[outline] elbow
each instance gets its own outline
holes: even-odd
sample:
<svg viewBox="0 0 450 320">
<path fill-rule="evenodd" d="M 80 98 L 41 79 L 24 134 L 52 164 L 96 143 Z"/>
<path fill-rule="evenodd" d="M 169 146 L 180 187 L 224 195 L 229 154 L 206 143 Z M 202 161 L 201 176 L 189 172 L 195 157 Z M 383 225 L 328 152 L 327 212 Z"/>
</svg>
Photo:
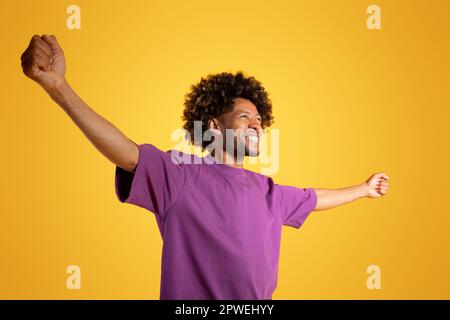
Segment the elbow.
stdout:
<svg viewBox="0 0 450 320">
<path fill-rule="evenodd" d="M 133 141 L 132 149 L 129 154 L 129 156 L 125 159 L 124 160 L 122 165 L 117 165 L 119 166 L 123 169 L 134 174 L 137 167 L 139 160 L 139 152 L 140 152 L 138 147 Z"/>
<path fill-rule="evenodd" d="M 117 165 L 126 171 L 130 172 L 131 173 L 135 173 L 136 168 L 137 166 L 137 162 L 136 162 L 125 164 L 121 165 Z"/>
</svg>

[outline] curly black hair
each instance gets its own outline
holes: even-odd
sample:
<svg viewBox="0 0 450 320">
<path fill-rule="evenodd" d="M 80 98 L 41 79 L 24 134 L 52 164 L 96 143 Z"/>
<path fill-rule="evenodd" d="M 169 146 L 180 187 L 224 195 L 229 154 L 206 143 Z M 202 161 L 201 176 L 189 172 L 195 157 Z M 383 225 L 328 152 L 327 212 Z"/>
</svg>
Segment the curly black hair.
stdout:
<svg viewBox="0 0 450 320">
<path fill-rule="evenodd" d="M 234 105 L 233 100 L 238 97 L 250 100 L 256 107 L 262 119 L 261 124 L 262 128 L 268 127 L 273 123 L 274 119 L 272 115 L 272 103 L 265 89 L 258 80 L 251 76 L 246 76 L 243 71 L 239 71 L 234 74 L 228 72 L 224 72 L 216 74 L 209 74 L 206 78 L 202 78 L 196 85 L 191 85 L 190 91 L 185 95 L 184 104 L 184 109 L 182 119 L 184 123 L 183 127 L 186 131 L 186 139 L 195 145 L 201 146 L 203 151 L 210 142 L 208 141 L 194 141 L 194 121 L 202 121 L 202 136 L 208 129 L 208 121 L 214 117 L 218 117 L 227 112 L 232 110 Z"/>
</svg>

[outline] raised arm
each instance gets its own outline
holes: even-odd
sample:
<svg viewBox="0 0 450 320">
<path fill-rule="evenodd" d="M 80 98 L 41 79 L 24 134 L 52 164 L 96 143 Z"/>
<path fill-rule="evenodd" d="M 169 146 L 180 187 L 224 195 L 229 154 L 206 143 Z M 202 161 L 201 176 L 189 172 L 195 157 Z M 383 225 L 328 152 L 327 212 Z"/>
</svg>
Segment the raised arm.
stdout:
<svg viewBox="0 0 450 320">
<path fill-rule="evenodd" d="M 66 67 L 64 52 L 53 35 L 44 35 L 42 36 L 34 35 L 31 40 L 29 46 L 21 56 L 22 68 L 25 75 L 39 84 L 50 96 L 69 116 L 94 146 L 106 157 L 114 164 L 128 171 L 133 172 L 138 162 L 139 152 L 137 145 L 111 123 L 93 110 L 80 98 L 67 82 L 65 77 Z"/>
<path fill-rule="evenodd" d="M 337 189 L 322 189 L 314 188 L 317 196 L 317 204 L 314 210 L 319 211 L 333 208 L 358 199 L 363 197 L 376 198 L 383 196 L 387 193 L 389 186 L 388 181 L 389 177 L 383 172 L 379 173 L 373 174 L 366 182 L 345 188 Z"/>
</svg>

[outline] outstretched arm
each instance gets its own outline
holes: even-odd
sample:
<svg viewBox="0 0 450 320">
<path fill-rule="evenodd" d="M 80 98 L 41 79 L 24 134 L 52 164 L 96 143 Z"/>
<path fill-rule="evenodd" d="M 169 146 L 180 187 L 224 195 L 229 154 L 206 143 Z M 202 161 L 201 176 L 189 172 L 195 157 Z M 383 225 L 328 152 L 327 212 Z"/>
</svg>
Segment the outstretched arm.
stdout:
<svg viewBox="0 0 450 320">
<path fill-rule="evenodd" d="M 366 182 L 349 187 L 338 189 L 322 189 L 314 188 L 317 196 L 317 204 L 314 211 L 320 211 L 330 209 L 353 201 L 363 197 L 376 198 L 380 197 L 386 194 L 389 188 L 388 181 L 389 177 L 383 172 L 379 173 L 373 174 Z"/>
<path fill-rule="evenodd" d="M 138 162 L 139 151 L 137 145 L 129 139 L 118 129 L 112 124 L 89 107 L 76 93 L 67 82 L 65 77 L 66 65 L 63 51 L 56 39 L 53 35 L 34 35 L 31 40 L 29 46 L 21 56 L 22 68 L 25 75 L 39 84 L 50 96 L 69 116 L 94 146 L 106 157 L 116 165 L 128 171 L 133 172 Z"/>
</svg>

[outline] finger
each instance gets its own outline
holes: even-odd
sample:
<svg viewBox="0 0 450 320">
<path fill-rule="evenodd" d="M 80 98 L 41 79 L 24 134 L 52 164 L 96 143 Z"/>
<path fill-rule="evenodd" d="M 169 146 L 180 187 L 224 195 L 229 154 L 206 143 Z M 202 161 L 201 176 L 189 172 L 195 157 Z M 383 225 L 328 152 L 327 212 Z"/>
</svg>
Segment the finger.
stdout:
<svg viewBox="0 0 450 320">
<path fill-rule="evenodd" d="M 41 49 L 48 57 L 50 60 L 53 55 L 51 48 L 48 43 L 47 43 L 39 37 L 36 37 L 34 40 L 33 44 Z"/>
<path fill-rule="evenodd" d="M 35 61 L 39 61 L 40 64 L 39 67 L 42 67 L 44 71 L 50 71 L 50 60 L 46 54 L 39 48 L 33 48 L 35 49 L 31 50 L 31 55 L 32 59 L 33 57 L 40 58 Z"/>
<path fill-rule="evenodd" d="M 30 48 L 29 47 L 22 53 L 21 58 L 22 64 L 29 56 L 29 50 Z"/>
<path fill-rule="evenodd" d="M 25 50 L 21 56 L 21 59 L 22 61 L 27 59 L 28 57 L 33 55 L 34 54 L 38 54 L 44 57 L 47 57 L 50 61 L 51 55 L 49 56 L 39 45 L 33 44 L 32 44 Z"/>
<path fill-rule="evenodd" d="M 34 65 L 35 65 L 39 68 L 45 71 L 50 71 L 50 64 L 48 59 L 43 57 L 40 55 L 33 55 L 31 58 L 30 62 Z"/>
<path fill-rule="evenodd" d="M 31 56 L 27 56 L 21 59 L 21 61 L 22 68 L 23 68 L 27 65 L 28 65 L 29 62 L 31 58 Z"/>
<path fill-rule="evenodd" d="M 30 41 L 30 43 L 24 52 L 22 53 L 21 58 L 22 61 L 26 59 L 27 59 L 27 58 L 31 53 L 31 51 L 34 47 L 33 42 L 33 38 L 34 40 L 36 36 L 39 37 L 36 34 Z"/>
<path fill-rule="evenodd" d="M 36 39 L 40 38 L 41 37 L 37 34 L 34 34 L 32 38 L 31 37 L 29 44 L 29 46 L 30 48 L 35 40 Z"/>
<path fill-rule="evenodd" d="M 29 44 L 26 50 L 23 54 L 24 57 L 27 53 L 28 55 L 32 49 L 35 48 L 35 44 L 38 39 L 40 39 L 40 36 L 36 34 L 30 39 L 30 40 Z"/>
<path fill-rule="evenodd" d="M 31 57 L 26 61 L 26 62 L 22 64 L 23 72 L 26 76 L 33 78 L 38 74 L 40 70 L 38 66 L 33 60 Z"/>
<path fill-rule="evenodd" d="M 54 54 L 59 53 L 64 54 L 64 53 L 57 40 L 55 36 L 53 35 L 44 35 L 40 38 L 43 40 L 49 45 L 51 49 Z"/>
<path fill-rule="evenodd" d="M 40 47 L 34 46 L 36 47 L 31 48 L 29 53 L 31 56 L 36 55 L 38 55 L 50 61 L 51 56 L 47 55 Z"/>
<path fill-rule="evenodd" d="M 379 176 L 379 178 L 387 180 L 390 178 L 383 172 L 382 172 L 378 174 Z"/>
<path fill-rule="evenodd" d="M 24 73 L 27 75 L 29 74 L 34 75 L 35 72 L 39 70 L 39 68 L 36 64 L 32 55 L 28 55 L 22 60 L 21 65 Z"/>
</svg>

